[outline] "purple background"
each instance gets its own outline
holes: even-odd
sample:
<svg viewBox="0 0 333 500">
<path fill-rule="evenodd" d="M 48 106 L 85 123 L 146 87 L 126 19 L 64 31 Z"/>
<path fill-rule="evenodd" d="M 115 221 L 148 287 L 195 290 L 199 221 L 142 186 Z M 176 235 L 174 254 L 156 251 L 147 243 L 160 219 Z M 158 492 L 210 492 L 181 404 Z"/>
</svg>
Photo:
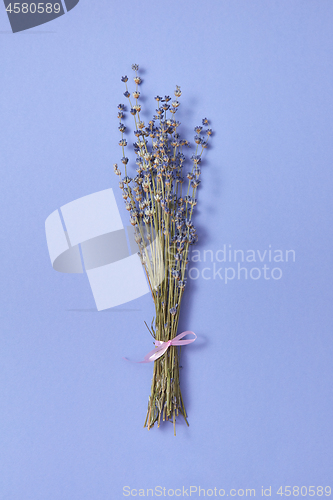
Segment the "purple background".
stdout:
<svg viewBox="0 0 333 500">
<path fill-rule="evenodd" d="M 256 496 L 261 496 L 261 487 L 271 487 L 273 499 L 279 486 L 332 486 L 332 160 L 333 6 L 331 1 L 260 0 L 156 1 L 127 2 L 103 0 L 80 2 L 71 12 L 44 26 L 12 35 L 5 9 L 0 9 L 1 77 L 1 271 L 0 497 L 7 500 L 102 500 L 123 498 L 122 488 L 186 487 L 221 488 L 256 488 Z M 222 250 L 224 243 L 235 249 L 295 249 L 296 262 L 281 263 L 281 280 L 192 280 L 182 308 L 181 329 L 193 329 L 200 339 L 183 351 L 182 384 L 191 427 L 187 428 L 180 419 L 176 439 L 169 423 L 149 432 L 143 428 L 153 366 L 127 363 L 121 358 L 141 359 L 153 346 L 143 321 L 151 322 L 154 307 L 149 296 L 97 314 L 86 275 L 63 275 L 52 270 L 46 246 L 43 222 L 52 211 L 77 198 L 113 186 L 125 224 L 128 219 L 111 165 L 120 158 L 116 113 L 117 104 L 124 101 L 121 75 L 130 75 L 133 62 L 141 65 L 147 117 L 154 109 L 153 95 L 172 94 L 176 84 L 183 88 L 179 117 L 184 135 L 191 140 L 194 127 L 207 115 L 216 133 L 205 156 L 196 222 L 201 238 L 198 249 Z"/>
</svg>

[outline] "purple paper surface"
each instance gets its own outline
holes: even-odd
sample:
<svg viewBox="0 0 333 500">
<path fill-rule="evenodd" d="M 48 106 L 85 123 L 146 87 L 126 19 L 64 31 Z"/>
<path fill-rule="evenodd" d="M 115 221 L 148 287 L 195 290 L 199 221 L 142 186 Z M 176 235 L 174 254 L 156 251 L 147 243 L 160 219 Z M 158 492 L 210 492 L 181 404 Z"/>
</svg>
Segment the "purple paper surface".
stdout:
<svg viewBox="0 0 333 500">
<path fill-rule="evenodd" d="M 1 171 L 2 284 L 1 289 L 0 498 L 11 500 L 104 500 L 153 496 L 206 497 L 248 496 L 281 498 L 332 496 L 325 487 L 333 488 L 332 389 L 332 217 L 333 5 L 330 1 L 267 0 L 149 1 L 134 3 L 85 0 L 68 13 L 44 25 L 13 34 L 4 6 L 0 5 L 1 81 Z M 51 213 L 74 200 L 112 187 L 124 227 L 129 222 L 112 164 L 121 160 L 116 106 L 125 100 L 121 75 L 132 78 L 131 63 L 140 64 L 143 119 L 148 121 L 155 111 L 154 95 L 172 95 L 176 84 L 183 90 L 178 116 L 183 134 L 193 145 L 194 126 L 207 116 L 215 133 L 204 156 L 195 221 L 200 239 L 191 256 L 189 285 L 183 300 L 179 332 L 192 329 L 199 339 L 182 349 L 181 383 L 190 424 L 189 429 L 180 418 L 175 439 L 171 423 L 148 431 L 143 428 L 152 375 L 152 366 L 127 363 L 123 358 L 140 359 L 154 347 L 144 321 L 150 324 L 155 312 L 149 294 L 117 307 L 97 312 L 86 274 L 64 274 L 53 271 L 45 239 L 44 221 Z"/>
</svg>

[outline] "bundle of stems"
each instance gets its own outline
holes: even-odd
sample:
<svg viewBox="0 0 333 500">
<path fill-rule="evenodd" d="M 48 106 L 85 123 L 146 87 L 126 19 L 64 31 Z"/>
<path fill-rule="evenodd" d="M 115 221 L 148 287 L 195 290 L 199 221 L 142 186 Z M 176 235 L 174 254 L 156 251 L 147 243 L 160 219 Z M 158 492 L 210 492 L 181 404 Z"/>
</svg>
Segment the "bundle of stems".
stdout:
<svg viewBox="0 0 333 500">
<path fill-rule="evenodd" d="M 204 118 L 201 126 L 195 127 L 195 151 L 191 158 L 191 167 L 187 175 L 187 188 L 183 188 L 184 181 L 183 170 L 185 159 L 183 148 L 189 145 L 188 141 L 181 138 L 178 132 L 179 122 L 174 118 L 180 104 L 178 99 L 181 95 L 180 87 L 176 85 L 175 98 L 155 96 L 158 106 L 152 119 L 146 125 L 140 115 L 141 111 L 139 86 L 142 82 L 138 72 L 139 66 L 135 64 L 131 66 L 134 71 L 135 89 L 131 96 L 127 86 L 127 75 L 121 78 L 126 87 L 124 95 L 128 100 L 130 112 L 134 118 L 136 141 L 133 145 L 136 156 L 136 173 L 133 179 L 128 174 L 128 159 L 125 154 L 126 140 L 126 127 L 123 121 L 126 109 L 124 104 L 118 104 L 119 130 L 122 134 L 119 144 L 122 148 L 123 179 L 118 165 L 114 164 L 114 172 L 121 177 L 119 184 L 134 230 L 139 253 L 149 284 L 155 307 L 155 316 L 149 329 L 155 340 L 166 342 L 174 338 L 177 334 L 181 303 L 186 285 L 189 247 L 197 241 L 196 230 L 192 222 L 193 210 L 197 203 L 196 194 L 200 181 L 202 153 L 207 146 L 208 139 L 212 132 L 209 128 L 203 131 L 203 126 L 209 126 L 208 120 Z M 182 414 L 188 426 L 187 415 L 179 383 L 179 348 L 171 345 L 162 357 L 155 360 L 151 391 L 145 424 L 150 429 L 156 422 L 159 427 L 162 419 L 172 421 L 176 432 L 176 416 Z"/>
</svg>

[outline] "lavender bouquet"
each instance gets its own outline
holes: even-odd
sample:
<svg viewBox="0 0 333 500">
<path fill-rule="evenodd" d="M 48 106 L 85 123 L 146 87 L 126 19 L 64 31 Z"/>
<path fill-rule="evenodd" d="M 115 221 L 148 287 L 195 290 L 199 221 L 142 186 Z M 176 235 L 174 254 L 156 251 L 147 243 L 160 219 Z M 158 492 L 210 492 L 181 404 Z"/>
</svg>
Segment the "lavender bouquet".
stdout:
<svg viewBox="0 0 333 500">
<path fill-rule="evenodd" d="M 134 71 L 135 89 L 131 96 L 127 86 L 127 75 L 121 78 L 126 87 L 124 95 L 128 100 L 130 114 L 133 115 L 135 127 L 134 134 L 136 138 L 133 145 L 136 156 L 136 176 L 132 179 L 129 175 L 128 166 L 129 160 L 124 152 L 127 142 L 125 135 L 126 127 L 122 120 L 126 111 L 124 103 L 118 105 L 119 130 L 122 135 L 118 145 L 121 145 L 124 176 L 116 163 L 113 169 L 120 179 L 119 184 L 134 231 L 139 253 L 149 284 L 155 307 L 156 313 L 150 328 L 145 324 L 155 340 L 156 349 L 146 356 L 145 361 L 154 360 L 154 367 L 151 391 L 145 425 L 150 429 L 156 422 L 159 428 L 162 419 L 172 421 L 176 435 L 176 416 L 182 414 L 188 426 L 187 415 L 180 388 L 179 373 L 179 345 L 190 343 L 194 339 L 182 341 L 176 340 L 192 332 L 186 332 L 177 336 L 180 308 L 185 288 L 189 249 L 197 240 L 197 233 L 192 221 L 194 208 L 197 203 L 196 195 L 200 182 L 202 154 L 212 133 L 210 127 L 203 132 L 203 127 L 209 126 L 208 120 L 204 118 L 201 126 L 195 127 L 195 151 L 191 158 L 191 169 L 186 175 L 187 181 L 184 189 L 183 165 L 186 160 L 182 149 L 189 146 L 188 141 L 181 138 L 178 129 L 180 125 L 175 116 L 180 104 L 178 100 L 181 95 L 180 87 L 176 86 L 174 101 L 170 96 L 161 97 L 156 95 L 157 106 L 156 113 L 146 125 L 140 115 L 141 111 L 139 86 L 142 82 L 138 72 L 139 66 L 135 64 L 131 66 Z"/>
</svg>

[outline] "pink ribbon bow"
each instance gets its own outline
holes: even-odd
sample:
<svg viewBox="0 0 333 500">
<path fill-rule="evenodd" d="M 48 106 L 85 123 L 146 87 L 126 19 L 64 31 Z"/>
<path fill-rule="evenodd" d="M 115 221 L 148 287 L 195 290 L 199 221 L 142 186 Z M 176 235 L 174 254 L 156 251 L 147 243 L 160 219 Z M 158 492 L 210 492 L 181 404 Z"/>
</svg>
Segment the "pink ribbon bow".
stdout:
<svg viewBox="0 0 333 500">
<path fill-rule="evenodd" d="M 144 363 L 153 362 L 164 354 L 171 345 L 176 346 L 180 346 L 190 344 L 196 340 L 197 336 L 194 332 L 190 331 L 186 331 L 176 336 L 170 340 L 165 342 L 157 340 L 155 342 L 155 348 L 147 354 L 144 358 L 144 360 L 138 363 Z M 190 334 L 194 335 L 194 338 L 186 340 L 180 340 L 184 337 Z"/>
</svg>

